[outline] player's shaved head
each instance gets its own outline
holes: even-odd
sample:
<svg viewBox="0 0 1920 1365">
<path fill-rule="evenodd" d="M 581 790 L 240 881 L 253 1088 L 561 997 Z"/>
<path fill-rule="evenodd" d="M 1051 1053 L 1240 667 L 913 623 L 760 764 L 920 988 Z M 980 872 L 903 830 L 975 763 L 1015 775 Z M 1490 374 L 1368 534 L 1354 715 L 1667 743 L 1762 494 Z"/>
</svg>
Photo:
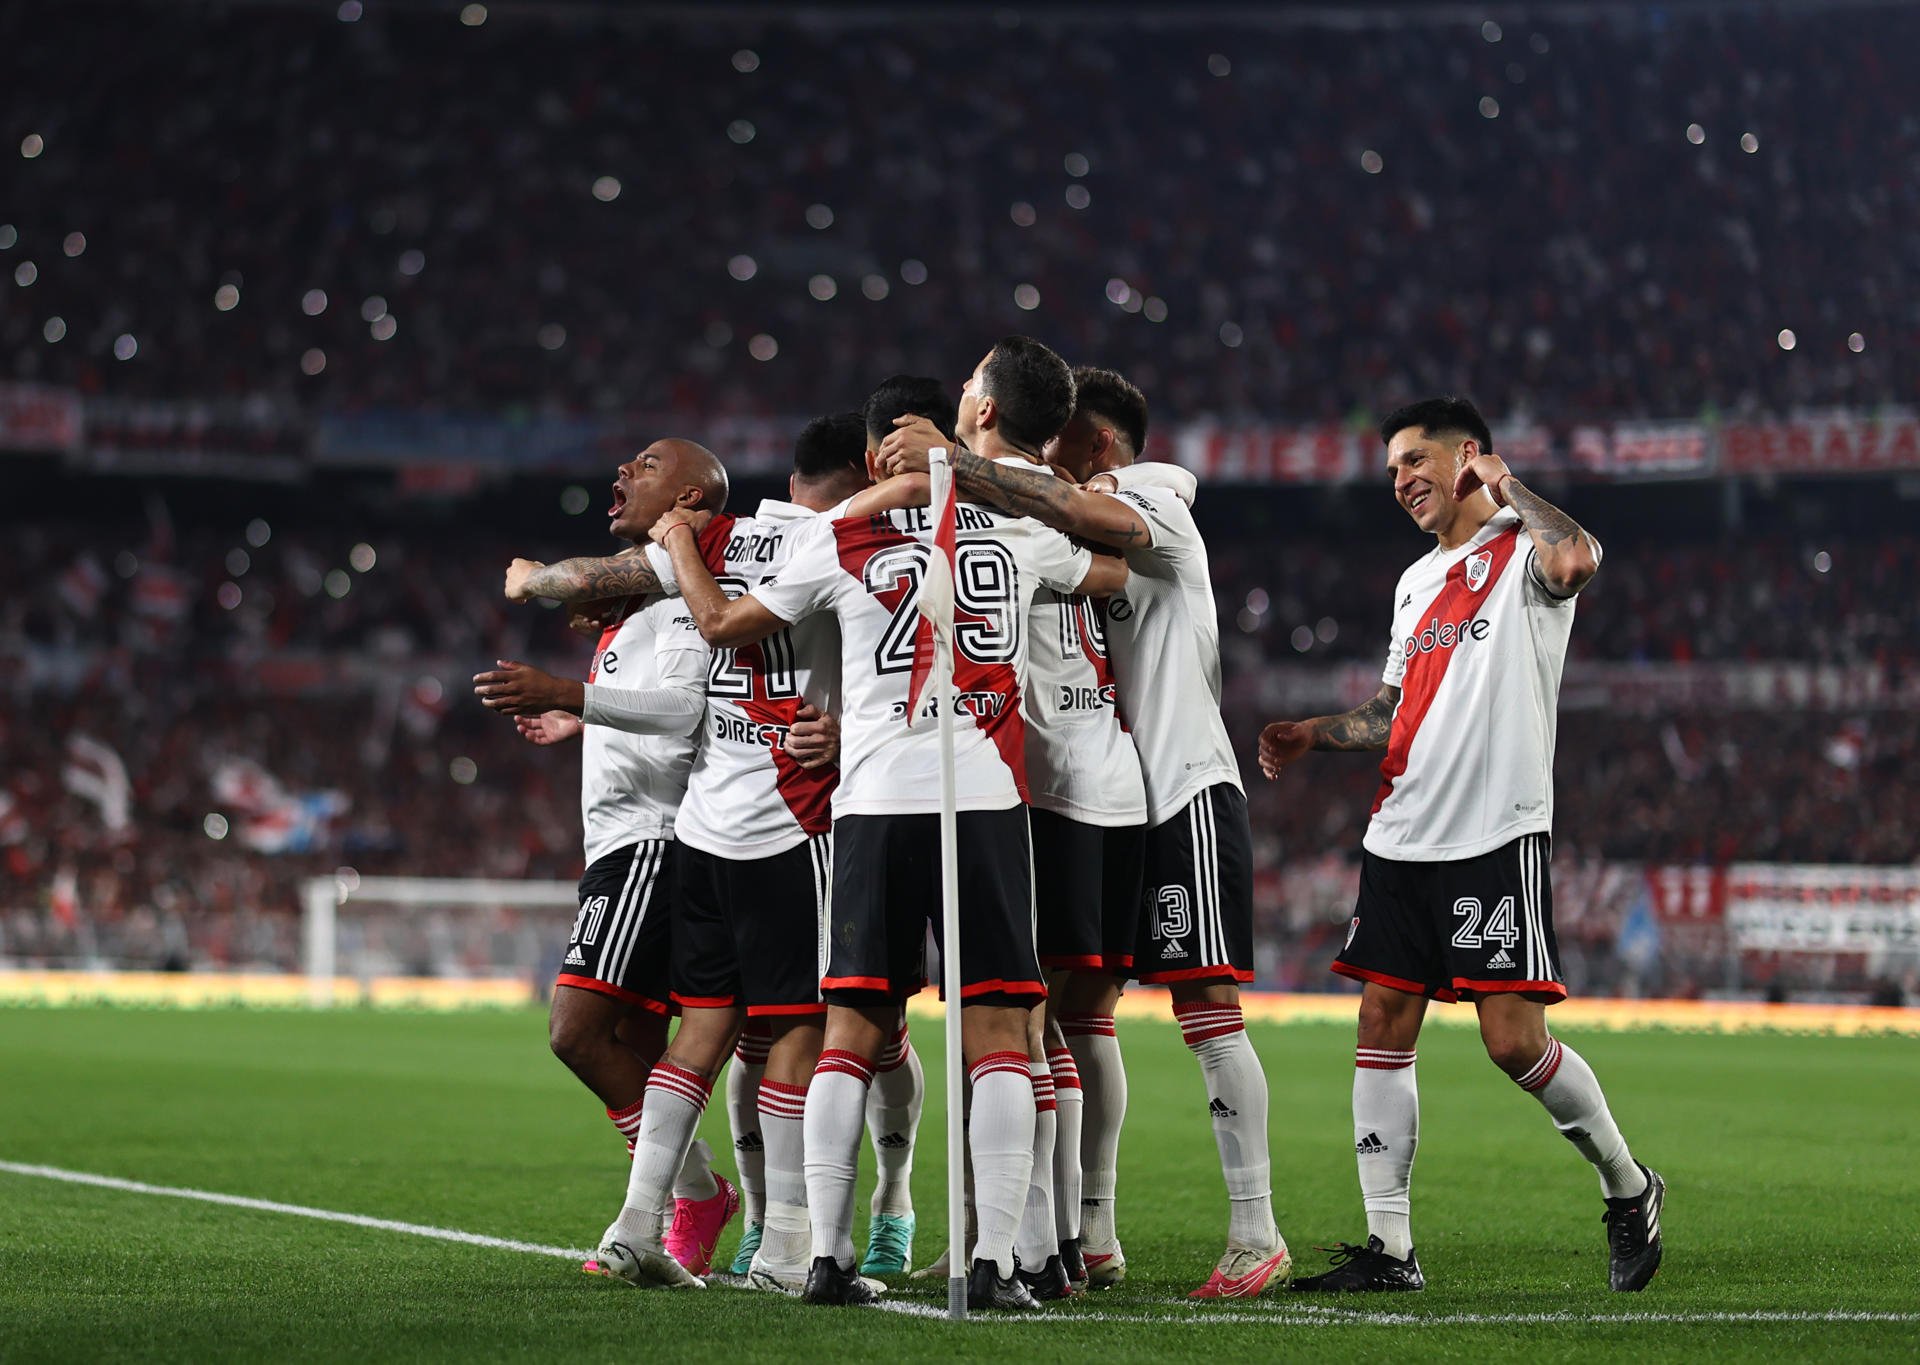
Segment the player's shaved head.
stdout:
<svg viewBox="0 0 1920 1365">
<path fill-rule="evenodd" d="M 647 449 L 661 461 L 663 469 L 670 481 L 698 489 L 701 499 L 691 506 L 716 513 L 724 510 L 730 489 L 728 476 L 718 457 L 700 443 L 684 438 L 662 438 Z"/>
</svg>

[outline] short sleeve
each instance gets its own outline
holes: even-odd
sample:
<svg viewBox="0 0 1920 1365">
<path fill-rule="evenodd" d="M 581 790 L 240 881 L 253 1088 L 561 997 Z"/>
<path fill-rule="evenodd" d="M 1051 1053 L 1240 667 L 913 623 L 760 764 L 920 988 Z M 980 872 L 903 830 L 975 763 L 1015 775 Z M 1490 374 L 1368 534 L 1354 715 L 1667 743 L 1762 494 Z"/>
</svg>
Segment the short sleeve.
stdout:
<svg viewBox="0 0 1920 1365">
<path fill-rule="evenodd" d="M 1028 540 L 1031 561 L 1028 567 L 1042 584 L 1059 593 L 1072 594 L 1086 578 L 1092 564 L 1092 553 L 1063 534 L 1036 524 L 1035 533 Z"/>
<path fill-rule="evenodd" d="M 649 543 L 644 550 L 645 559 L 659 581 L 661 593 L 672 596 L 679 596 L 679 588 L 672 564 L 671 557 L 664 547 L 655 543 Z"/>
<path fill-rule="evenodd" d="M 789 624 L 832 606 L 834 594 L 844 573 L 838 557 L 834 524 L 825 513 L 808 521 L 788 542 L 786 557 L 775 573 L 762 581 L 750 595 L 765 608 Z"/>
<path fill-rule="evenodd" d="M 1172 490 L 1160 487 L 1142 486 L 1123 489 L 1108 495 L 1133 507 L 1142 514 L 1152 535 L 1152 545 L 1143 552 L 1159 554 L 1168 559 L 1187 557 L 1203 551 L 1201 538 L 1189 509 Z"/>
<path fill-rule="evenodd" d="M 1390 640 L 1389 648 L 1382 676 L 1383 683 L 1390 686 L 1399 687 L 1402 683 L 1406 670 L 1406 661 L 1405 652 L 1399 639 Z"/>
<path fill-rule="evenodd" d="M 1579 596 L 1578 592 L 1562 596 L 1549 590 L 1539 575 L 1537 560 L 1537 548 L 1528 536 L 1526 562 L 1524 568 L 1525 592 L 1533 602 L 1552 608 L 1563 608 L 1571 605 Z M 1596 565 L 1604 559 L 1604 550 L 1597 538 L 1590 538 L 1595 554 Z"/>
</svg>

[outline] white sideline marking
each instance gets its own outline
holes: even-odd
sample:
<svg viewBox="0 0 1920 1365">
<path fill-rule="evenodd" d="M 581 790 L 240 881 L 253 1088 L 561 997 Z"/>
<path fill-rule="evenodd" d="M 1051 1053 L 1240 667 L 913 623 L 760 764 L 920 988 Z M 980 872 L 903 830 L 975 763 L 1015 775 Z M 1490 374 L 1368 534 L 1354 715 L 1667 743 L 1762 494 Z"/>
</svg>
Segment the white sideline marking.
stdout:
<svg viewBox="0 0 1920 1365">
<path fill-rule="evenodd" d="M 571 1249 L 306 1206 L 188 1188 L 164 1186 L 54 1167 L 0 1161 L 0 1172 L 140 1194 L 177 1198 L 308 1218 L 473 1245 L 578 1260 L 589 1254 Z"/>
<path fill-rule="evenodd" d="M 1124 1312 L 1064 1312 L 1014 1318 L 969 1318 L 970 1322 L 1009 1326 L 1097 1322 L 1148 1325 L 1217 1325 L 1249 1322 L 1263 1318 L 1305 1327 L 1455 1325 L 1496 1326 L 1583 1324 L 1849 1323 L 1920 1322 L 1920 1312 L 1770 1310 L 1621 1313 L 1540 1312 L 1532 1313 L 1457 1313 L 1423 1314 L 1359 1310 L 1261 1300 L 1240 1301 L 1222 1313 L 1223 1303 L 1203 1309 L 1186 1299 L 1152 1300 L 1159 1307 L 1190 1309 L 1190 1316 Z M 0 1161 L 0 1172 L 131 1193 L 175 1198 L 307 1218 L 458 1243 L 580 1261 L 590 1252 L 370 1216 L 190 1188 L 165 1186 L 48 1166 Z M 946 1310 L 928 1303 L 882 1299 L 877 1306 L 884 1311 L 917 1318 L 946 1320 Z M 714 1282 L 744 1288 L 744 1283 L 730 1276 L 714 1276 Z"/>
</svg>

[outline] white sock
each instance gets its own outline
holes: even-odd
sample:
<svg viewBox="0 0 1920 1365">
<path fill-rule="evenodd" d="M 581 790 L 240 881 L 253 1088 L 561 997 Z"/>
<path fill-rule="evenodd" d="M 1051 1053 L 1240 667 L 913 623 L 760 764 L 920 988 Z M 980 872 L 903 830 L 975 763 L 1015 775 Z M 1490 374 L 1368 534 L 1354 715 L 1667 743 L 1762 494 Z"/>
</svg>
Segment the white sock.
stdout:
<svg viewBox="0 0 1920 1365">
<path fill-rule="evenodd" d="M 843 1269 L 852 1268 L 854 1255 L 851 1233 L 858 1152 L 867 1092 L 875 1073 L 870 1063 L 854 1053 L 837 1048 L 823 1051 L 807 1093 L 804 1109 L 804 1171 L 812 1234 L 811 1257 L 832 1256 Z"/>
<path fill-rule="evenodd" d="M 1084 1109 L 1084 1093 L 1072 1052 L 1066 1048 L 1054 1048 L 1048 1052 L 1048 1064 L 1054 1078 L 1058 1131 L 1054 1152 L 1053 1170 L 1057 1239 L 1063 1242 L 1080 1237 L 1080 1213 L 1082 1192 L 1081 1149 Z"/>
<path fill-rule="evenodd" d="M 705 1161 L 695 1163 L 690 1149 L 711 1089 L 698 1074 L 662 1061 L 652 1068 L 624 1205 L 616 1224 L 623 1238 L 631 1244 L 657 1244 L 675 1178 L 685 1164 L 698 1165 L 708 1187 L 705 1196 L 715 1192 Z"/>
<path fill-rule="evenodd" d="M 785 1267 L 807 1264 L 810 1251 L 810 1225 L 804 1164 L 805 1144 L 804 1132 L 807 1088 L 771 1081 L 763 1081 L 760 1088 L 758 1120 L 764 1139 L 766 1185 L 761 1253 L 768 1264 Z"/>
<path fill-rule="evenodd" d="M 764 1222 L 766 1191 L 764 1136 L 759 1117 L 759 1089 L 765 1073 L 770 1037 L 750 1023 L 736 1045 L 733 1065 L 728 1068 L 726 1091 L 728 1114 L 741 1195 L 743 1221 L 748 1225 Z"/>
<path fill-rule="evenodd" d="M 1084 1105 L 1080 1151 L 1082 1180 L 1080 1223 L 1083 1250 L 1104 1250 L 1117 1244 L 1114 1211 L 1119 1140 L 1128 1102 L 1128 1085 L 1113 1015 L 1063 1015 L 1061 1025 L 1080 1075 Z"/>
<path fill-rule="evenodd" d="M 620 1133 L 630 1157 L 633 1153 L 644 1107 L 644 1090 L 642 1097 L 626 1107 L 617 1110 L 610 1108 L 605 1111 L 609 1119 Z"/>
<path fill-rule="evenodd" d="M 1003 1051 L 982 1056 L 969 1073 L 974 1088 L 969 1126 L 978 1234 L 974 1258 L 993 1260 L 1001 1278 L 1013 1274 L 1014 1238 L 1025 1206 L 1032 1172 L 1036 1109 L 1028 1058 L 1023 1052 Z"/>
<path fill-rule="evenodd" d="M 1059 1248 L 1054 1205 L 1053 1167 L 1058 1129 L 1054 1080 L 1046 1061 L 1028 1062 L 1036 1114 L 1032 1164 L 1026 1200 L 1015 1238 L 1015 1251 L 1021 1265 L 1030 1270 L 1039 1270 Z"/>
<path fill-rule="evenodd" d="M 1185 1041 L 1199 1062 L 1207 1088 L 1209 1108 L 1230 1203 L 1229 1244 L 1261 1249 L 1275 1246 L 1280 1238 L 1272 1215 L 1269 1148 L 1267 1131 L 1268 1093 L 1264 1072 L 1245 1032 L 1240 1005 L 1191 1002 L 1173 1005 Z"/>
<path fill-rule="evenodd" d="M 1357 1048 L 1352 1098 L 1356 1159 L 1369 1233 L 1380 1238 L 1388 1255 L 1404 1261 L 1412 1250 L 1410 1226 L 1410 1179 L 1418 1137 L 1418 1098 L 1415 1069 L 1416 1051 Z"/>
<path fill-rule="evenodd" d="M 1646 1190 L 1647 1182 L 1611 1115 L 1601 1088 L 1590 1066 L 1574 1050 L 1551 1038 L 1547 1049 L 1535 1066 L 1516 1081 L 1545 1107 L 1562 1133 L 1597 1170 L 1605 1197 L 1630 1199 Z"/>
<path fill-rule="evenodd" d="M 911 1185 L 915 1141 L 924 1095 L 924 1075 L 921 1063 L 908 1040 L 904 1021 L 881 1055 L 867 1101 L 866 1122 L 878 1169 L 878 1179 L 870 1204 L 870 1214 L 904 1216 L 914 1212 Z"/>
</svg>

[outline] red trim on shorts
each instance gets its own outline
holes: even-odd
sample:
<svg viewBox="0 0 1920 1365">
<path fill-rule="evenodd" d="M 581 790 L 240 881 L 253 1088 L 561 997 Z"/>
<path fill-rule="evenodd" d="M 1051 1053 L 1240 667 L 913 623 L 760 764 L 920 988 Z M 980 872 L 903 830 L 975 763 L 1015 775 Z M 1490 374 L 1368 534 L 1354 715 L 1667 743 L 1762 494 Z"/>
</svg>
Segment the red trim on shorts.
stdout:
<svg viewBox="0 0 1920 1365">
<path fill-rule="evenodd" d="M 1008 981 L 996 978 L 964 985 L 961 994 L 963 1001 L 971 997 L 997 992 L 1012 995 L 1029 995 L 1045 998 L 1047 994 L 1044 984 L 1037 981 Z"/>
<path fill-rule="evenodd" d="M 1220 964 L 1168 971 L 1139 973 L 1136 978 L 1144 984 L 1155 984 L 1212 979 L 1244 984 L 1252 982 L 1255 976 L 1253 971 L 1235 968 L 1226 964 Z"/>
<path fill-rule="evenodd" d="M 884 977 L 857 976 L 853 977 L 826 977 L 822 979 L 821 990 L 842 989 L 860 989 L 887 992 L 891 993 L 894 989 L 893 981 Z"/>
<path fill-rule="evenodd" d="M 1550 1003 L 1565 999 L 1567 995 L 1566 987 L 1561 983 L 1552 981 L 1478 981 L 1454 977 L 1453 982 L 1454 989 L 1464 998 L 1469 998 L 1466 994 L 1527 993 L 1539 994 L 1551 997 Z"/>
<path fill-rule="evenodd" d="M 823 1002 L 777 1005 L 748 1005 L 747 1014 L 750 1019 L 774 1016 L 793 1016 L 826 1013 L 827 1005 Z"/>
<path fill-rule="evenodd" d="M 669 1016 L 672 1012 L 668 1003 L 655 1000 L 624 989 L 616 985 L 593 978 L 562 973 L 555 978 L 555 985 L 587 990 L 614 998 L 623 1002 L 662 1016 Z"/>
<path fill-rule="evenodd" d="M 1336 961 L 1329 965 L 1332 972 L 1354 979 L 1383 986 L 1409 994 L 1429 997 L 1444 1003 L 1456 1003 L 1459 997 L 1451 988 L 1439 986 L 1430 987 L 1420 983 Z"/>
<path fill-rule="evenodd" d="M 1041 954 L 1039 958 L 1040 965 L 1045 968 L 1064 969 L 1080 968 L 1094 970 L 1103 970 L 1107 968 L 1107 959 L 1097 955 Z"/>
<path fill-rule="evenodd" d="M 670 994 L 674 1003 L 686 1008 L 719 1009 L 733 1007 L 737 1002 L 737 997 L 730 995 L 718 997 L 701 997 L 687 996 L 675 991 Z"/>
</svg>

